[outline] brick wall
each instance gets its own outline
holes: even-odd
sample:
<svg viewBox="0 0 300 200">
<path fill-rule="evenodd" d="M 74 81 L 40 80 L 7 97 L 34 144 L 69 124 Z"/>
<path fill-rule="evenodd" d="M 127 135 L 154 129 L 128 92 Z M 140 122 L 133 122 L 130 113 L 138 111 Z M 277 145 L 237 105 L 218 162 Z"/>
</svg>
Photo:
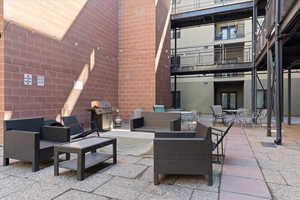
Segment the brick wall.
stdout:
<svg viewBox="0 0 300 200">
<path fill-rule="evenodd" d="M 132 114 L 133 110 L 139 108 L 150 111 L 155 103 L 155 74 L 154 70 L 155 54 L 155 9 L 153 0 L 145 0 L 141 1 L 131 0 L 119 0 L 119 104 L 121 115 L 125 118 L 129 118 Z"/>
<path fill-rule="evenodd" d="M 89 114 L 86 110 L 90 105 L 90 100 L 101 100 L 105 99 L 109 101 L 117 108 L 118 104 L 118 0 L 112 0 L 108 1 L 100 0 L 89 0 L 83 8 L 67 32 L 62 40 L 52 38 L 34 31 L 29 28 L 25 28 L 12 21 L 5 21 L 5 40 L 5 110 L 8 117 L 11 113 L 11 118 L 42 116 L 48 119 L 54 119 L 61 114 L 65 115 L 72 114 L 78 116 L 79 120 L 87 124 L 89 120 Z M 33 75 L 33 86 L 24 86 L 23 81 L 23 75 L 26 73 Z M 45 87 L 37 86 L 36 79 L 37 75 L 45 76 Z M 73 88 L 74 82 L 79 79 L 84 85 L 82 90 Z"/>
<path fill-rule="evenodd" d="M 4 54 L 3 37 L 3 0 L 0 0 L 0 31 L 1 35 L 0 42 L 0 133 L 4 132 L 3 131 L 3 127 L 4 111 Z M 0 144 L 2 144 L 2 137 L 0 137 Z"/>
<path fill-rule="evenodd" d="M 170 8 L 171 0 L 158 0 L 156 7 L 156 58 L 158 61 L 156 68 L 156 104 L 161 104 L 167 107 L 171 107 L 171 95 L 170 74 L 170 52 L 171 54 L 170 47 L 170 23 L 169 18 L 170 12 Z"/>
<path fill-rule="evenodd" d="M 170 73 L 169 69 L 170 37 L 170 29 L 167 30 L 167 37 L 163 42 L 162 53 L 159 58 L 159 64 L 156 70 L 156 59 L 159 46 L 169 10 L 170 0 L 157 0 L 159 1 L 147 0 L 140 1 L 132 0 L 120 0 L 119 3 L 119 86 L 119 105 L 121 113 L 124 118 L 129 118 L 135 109 L 142 108 L 147 111 L 152 111 L 154 105 L 158 103 L 164 104 L 170 106 Z"/>
</svg>

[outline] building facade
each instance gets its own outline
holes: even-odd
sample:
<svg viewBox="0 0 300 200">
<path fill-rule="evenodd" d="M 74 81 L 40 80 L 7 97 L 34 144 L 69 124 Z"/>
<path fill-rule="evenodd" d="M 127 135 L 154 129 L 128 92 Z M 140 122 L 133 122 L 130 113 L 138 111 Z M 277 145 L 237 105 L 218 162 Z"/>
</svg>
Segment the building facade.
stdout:
<svg viewBox="0 0 300 200">
<path fill-rule="evenodd" d="M 1 1 L 1 19 L 0 61 L 1 101 L 0 144 L 2 140 L 3 124 L 4 119 L 10 119 L 34 117 L 43 117 L 47 119 L 55 119 L 60 121 L 61 116 L 76 115 L 80 121 L 89 126 L 90 115 L 87 110 L 92 100 L 108 100 L 112 105 L 114 109 L 118 108 L 123 118 L 128 119 L 136 108 L 151 110 L 154 104 L 159 104 L 171 105 L 170 84 L 170 37 L 170 28 L 171 0 L 145 0 L 139 3 L 134 0 L 54 0 L 46 4 L 42 1 L 30 0 L 27 1 Z"/>
<path fill-rule="evenodd" d="M 182 28 L 177 29 L 176 34 L 172 31 L 171 36 L 172 56 L 174 53 L 176 44 L 176 62 L 174 57 L 172 62 L 177 64 L 179 69 L 183 71 L 190 69 L 213 69 L 231 64 L 234 68 L 239 68 L 243 65 L 247 64 L 251 67 L 252 57 L 252 17 L 243 19 L 226 21 Z M 200 73 L 197 75 L 178 75 L 176 88 L 177 92 L 177 100 L 182 108 L 189 110 L 196 110 L 204 114 L 211 113 L 210 106 L 215 104 L 220 105 L 225 109 L 247 108 L 251 112 L 251 98 L 252 94 L 251 85 L 251 71 L 246 72 L 218 73 Z M 245 1 L 212 1 L 204 5 L 204 1 L 184 0 L 176 1 L 176 9 L 173 4 L 173 13 L 188 12 L 193 10 L 204 10 L 210 7 L 216 8 L 228 4 L 235 4 Z M 264 109 L 268 106 L 266 97 L 267 85 L 266 80 L 267 76 L 265 71 L 258 72 L 257 89 L 257 109 Z M 292 88 L 293 93 L 292 100 L 292 116 L 300 116 L 300 111 L 297 100 L 297 84 L 300 84 L 299 74 L 293 72 L 292 76 L 293 82 Z M 174 92 L 174 75 L 172 81 L 172 88 Z M 287 75 L 285 75 L 285 88 L 287 85 Z M 287 93 L 284 93 L 284 99 L 287 100 Z M 257 21 L 263 22 L 262 18 Z"/>
</svg>

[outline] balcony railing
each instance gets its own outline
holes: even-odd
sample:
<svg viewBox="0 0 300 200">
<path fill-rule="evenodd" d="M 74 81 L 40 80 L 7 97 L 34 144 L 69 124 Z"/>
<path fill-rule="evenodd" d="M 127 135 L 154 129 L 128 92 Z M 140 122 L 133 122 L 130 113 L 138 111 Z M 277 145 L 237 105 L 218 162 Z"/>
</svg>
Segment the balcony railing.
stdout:
<svg viewBox="0 0 300 200">
<path fill-rule="evenodd" d="M 176 0 L 172 0 L 172 14 L 176 14 L 190 11 L 199 10 L 214 7 L 225 5 L 229 3 L 237 1 L 242 1 L 240 0 L 194 0 L 193 3 L 189 3 L 193 1 L 182 0 L 180 1 Z"/>
<path fill-rule="evenodd" d="M 214 74 L 214 78 L 218 79 L 217 78 L 223 79 L 226 78 L 236 78 L 243 77 L 244 75 L 244 73 L 242 72 L 235 72 L 231 73 L 218 73 Z"/>
<path fill-rule="evenodd" d="M 175 50 L 172 48 L 171 65 L 172 68 L 179 68 L 195 66 L 205 66 L 222 65 L 231 64 L 248 63 L 252 61 L 252 45 L 230 46 L 224 46 L 226 45 L 221 46 L 208 45 L 210 46 L 199 46 L 184 48 L 177 48 L 177 57 L 175 57 Z"/>
</svg>

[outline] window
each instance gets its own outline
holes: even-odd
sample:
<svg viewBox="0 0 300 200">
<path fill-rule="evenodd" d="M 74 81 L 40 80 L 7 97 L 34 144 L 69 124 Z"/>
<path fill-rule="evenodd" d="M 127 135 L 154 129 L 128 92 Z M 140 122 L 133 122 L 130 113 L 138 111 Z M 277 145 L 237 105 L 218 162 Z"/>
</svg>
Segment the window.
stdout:
<svg viewBox="0 0 300 200">
<path fill-rule="evenodd" d="M 176 32 L 176 36 L 178 40 L 179 39 L 181 38 L 181 32 L 179 28 Z M 173 29 L 171 32 L 171 39 L 175 39 L 175 32 Z"/>
<path fill-rule="evenodd" d="M 237 30 L 236 26 L 230 26 L 229 29 L 229 37 L 230 39 L 237 38 Z"/>
<path fill-rule="evenodd" d="M 238 30 L 237 25 L 233 25 L 231 26 L 227 26 L 221 27 L 220 32 L 216 34 L 216 40 L 222 40 L 233 39 L 238 38 Z"/>
<path fill-rule="evenodd" d="M 266 96 L 267 92 L 268 91 L 264 90 L 260 89 L 262 90 L 257 90 L 257 108 L 260 109 L 265 109 L 266 107 Z"/>
</svg>

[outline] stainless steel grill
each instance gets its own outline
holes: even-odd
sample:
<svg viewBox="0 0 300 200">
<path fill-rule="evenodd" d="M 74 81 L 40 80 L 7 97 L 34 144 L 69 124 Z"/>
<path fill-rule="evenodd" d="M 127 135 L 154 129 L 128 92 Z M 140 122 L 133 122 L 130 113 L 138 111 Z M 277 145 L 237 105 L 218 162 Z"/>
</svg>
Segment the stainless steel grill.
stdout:
<svg viewBox="0 0 300 200">
<path fill-rule="evenodd" d="M 105 100 L 101 100 L 103 101 L 92 101 L 91 104 L 91 109 L 89 109 L 91 112 L 91 127 L 94 128 L 99 128 L 101 132 L 102 131 L 107 131 L 111 130 L 113 121 L 112 118 L 112 108 L 111 103 Z"/>
</svg>

